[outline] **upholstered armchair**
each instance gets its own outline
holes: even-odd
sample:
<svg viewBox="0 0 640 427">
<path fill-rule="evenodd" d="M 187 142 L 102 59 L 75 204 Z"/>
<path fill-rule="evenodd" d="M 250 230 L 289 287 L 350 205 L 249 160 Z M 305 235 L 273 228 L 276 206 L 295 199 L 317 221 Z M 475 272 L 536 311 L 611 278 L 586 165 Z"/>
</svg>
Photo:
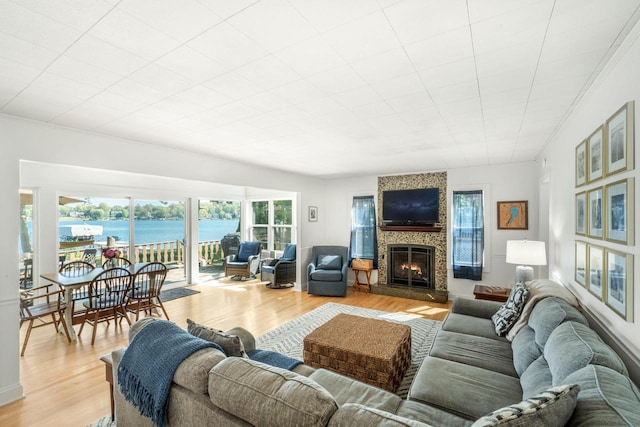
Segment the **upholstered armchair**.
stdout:
<svg viewBox="0 0 640 427">
<path fill-rule="evenodd" d="M 225 276 L 242 277 L 249 278 L 253 276 L 251 272 L 251 267 L 254 260 L 257 262 L 260 251 L 260 242 L 242 242 L 239 247 L 238 252 L 239 253 L 226 256 L 224 266 L 225 272 Z"/>
<path fill-rule="evenodd" d="M 261 281 L 268 281 L 271 283 L 266 287 L 278 289 L 282 287 L 291 287 L 287 285 L 296 281 L 296 244 L 287 244 L 284 250 L 281 258 L 272 260 L 271 262 L 264 262 L 261 267 Z"/>
<path fill-rule="evenodd" d="M 347 287 L 348 259 L 348 248 L 341 246 L 316 246 L 312 248 L 312 257 L 307 269 L 308 291 L 309 294 L 328 296 L 345 296 Z"/>
</svg>

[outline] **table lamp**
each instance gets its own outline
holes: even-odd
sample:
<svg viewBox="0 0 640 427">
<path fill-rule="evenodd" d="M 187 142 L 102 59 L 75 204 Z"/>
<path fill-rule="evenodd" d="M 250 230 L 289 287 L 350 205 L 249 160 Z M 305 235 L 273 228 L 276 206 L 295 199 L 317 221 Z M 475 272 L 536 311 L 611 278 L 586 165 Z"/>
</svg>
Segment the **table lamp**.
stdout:
<svg viewBox="0 0 640 427">
<path fill-rule="evenodd" d="M 541 241 L 530 241 L 526 240 L 511 240 L 507 241 L 506 252 L 506 262 L 510 264 L 517 264 L 516 271 L 516 283 L 521 282 L 523 283 L 527 281 L 533 280 L 533 269 L 532 265 L 546 265 L 546 256 L 545 243 Z"/>
</svg>

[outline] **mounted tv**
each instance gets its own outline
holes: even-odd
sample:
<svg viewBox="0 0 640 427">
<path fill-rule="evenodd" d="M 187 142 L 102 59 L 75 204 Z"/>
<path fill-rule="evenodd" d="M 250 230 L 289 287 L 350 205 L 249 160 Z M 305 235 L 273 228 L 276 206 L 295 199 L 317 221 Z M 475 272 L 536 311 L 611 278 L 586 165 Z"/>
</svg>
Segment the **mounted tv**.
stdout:
<svg viewBox="0 0 640 427">
<path fill-rule="evenodd" d="M 386 225 L 432 225 L 439 222 L 439 188 L 422 188 L 424 189 L 396 190 L 383 191 L 383 223 Z"/>
</svg>

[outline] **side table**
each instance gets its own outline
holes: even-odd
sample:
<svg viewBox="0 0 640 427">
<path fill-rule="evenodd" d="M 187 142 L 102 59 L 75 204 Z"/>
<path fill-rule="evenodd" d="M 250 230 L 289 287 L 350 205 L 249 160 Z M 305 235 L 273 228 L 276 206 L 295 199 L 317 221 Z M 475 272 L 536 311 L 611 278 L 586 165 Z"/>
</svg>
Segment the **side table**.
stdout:
<svg viewBox="0 0 640 427">
<path fill-rule="evenodd" d="M 371 288 L 370 279 L 373 269 L 372 267 L 366 268 L 361 268 L 351 267 L 355 275 L 354 289 L 362 289 L 370 292 Z M 361 283 L 359 280 L 359 273 L 364 271 L 366 278 L 366 283 Z"/>
<path fill-rule="evenodd" d="M 473 294 L 474 292 L 475 299 L 492 300 L 490 301 L 506 302 L 511 292 L 512 289 L 496 286 L 475 285 Z"/>
<path fill-rule="evenodd" d="M 111 417 L 111 421 L 115 421 L 114 399 L 113 376 L 113 368 L 112 363 L 113 363 L 111 354 L 110 353 L 100 357 L 100 359 L 105 365 L 105 380 L 109 383 L 110 391 L 110 397 Z"/>
</svg>

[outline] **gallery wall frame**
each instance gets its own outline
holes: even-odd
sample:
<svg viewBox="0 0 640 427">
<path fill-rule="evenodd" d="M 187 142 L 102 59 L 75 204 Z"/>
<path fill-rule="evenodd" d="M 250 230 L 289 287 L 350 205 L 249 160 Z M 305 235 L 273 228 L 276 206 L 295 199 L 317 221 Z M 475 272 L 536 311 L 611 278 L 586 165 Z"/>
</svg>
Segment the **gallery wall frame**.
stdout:
<svg viewBox="0 0 640 427">
<path fill-rule="evenodd" d="M 628 178 L 607 184 L 604 188 L 604 197 L 606 212 L 605 219 L 606 217 L 605 239 L 610 241 L 627 245 L 634 245 L 635 241 L 635 233 L 634 226 L 635 222 L 634 209 L 635 203 L 634 199 L 635 185 L 635 178 Z"/>
<path fill-rule="evenodd" d="M 606 280 L 605 303 L 615 312 L 628 322 L 633 322 L 633 276 L 633 255 L 609 249 L 605 251 L 606 263 Z"/>
<path fill-rule="evenodd" d="M 575 186 L 579 187 L 586 184 L 587 180 L 587 142 L 588 141 L 584 140 L 577 145 L 575 152 Z"/>
<path fill-rule="evenodd" d="M 601 239 L 603 238 L 603 227 L 604 221 L 603 216 L 605 212 L 603 208 L 603 187 L 598 187 L 587 191 L 587 207 L 588 211 L 587 218 L 587 235 L 592 238 Z"/>
<path fill-rule="evenodd" d="M 308 221 L 311 222 L 317 222 L 318 220 L 318 207 L 316 206 L 309 206 L 308 209 Z"/>
<path fill-rule="evenodd" d="M 576 282 L 583 286 L 586 286 L 587 258 L 587 243 L 583 241 L 575 241 L 575 278 Z"/>
<path fill-rule="evenodd" d="M 498 229 L 501 230 L 528 230 L 528 201 L 497 201 Z"/>
<path fill-rule="evenodd" d="M 604 164 L 603 157 L 605 153 L 604 147 L 605 143 L 604 136 L 604 126 L 600 126 L 597 130 L 592 133 L 587 140 L 587 152 L 588 156 L 587 167 L 587 182 L 591 183 L 603 178 L 603 170 Z"/>
<path fill-rule="evenodd" d="M 601 301 L 604 301 L 604 292 L 606 285 L 606 279 L 603 274 L 604 256 L 604 247 L 587 244 L 587 261 L 586 288 Z"/>
<path fill-rule="evenodd" d="M 634 168 L 634 154 L 635 150 L 634 131 L 634 101 L 630 101 L 625 104 L 606 121 L 606 130 L 607 146 L 605 168 L 606 175 L 610 175 L 632 169 Z"/>
<path fill-rule="evenodd" d="M 575 211 L 576 215 L 575 222 L 575 234 L 583 236 L 586 235 L 586 228 L 587 224 L 588 212 L 586 198 L 586 192 L 580 192 L 575 195 Z"/>
</svg>

